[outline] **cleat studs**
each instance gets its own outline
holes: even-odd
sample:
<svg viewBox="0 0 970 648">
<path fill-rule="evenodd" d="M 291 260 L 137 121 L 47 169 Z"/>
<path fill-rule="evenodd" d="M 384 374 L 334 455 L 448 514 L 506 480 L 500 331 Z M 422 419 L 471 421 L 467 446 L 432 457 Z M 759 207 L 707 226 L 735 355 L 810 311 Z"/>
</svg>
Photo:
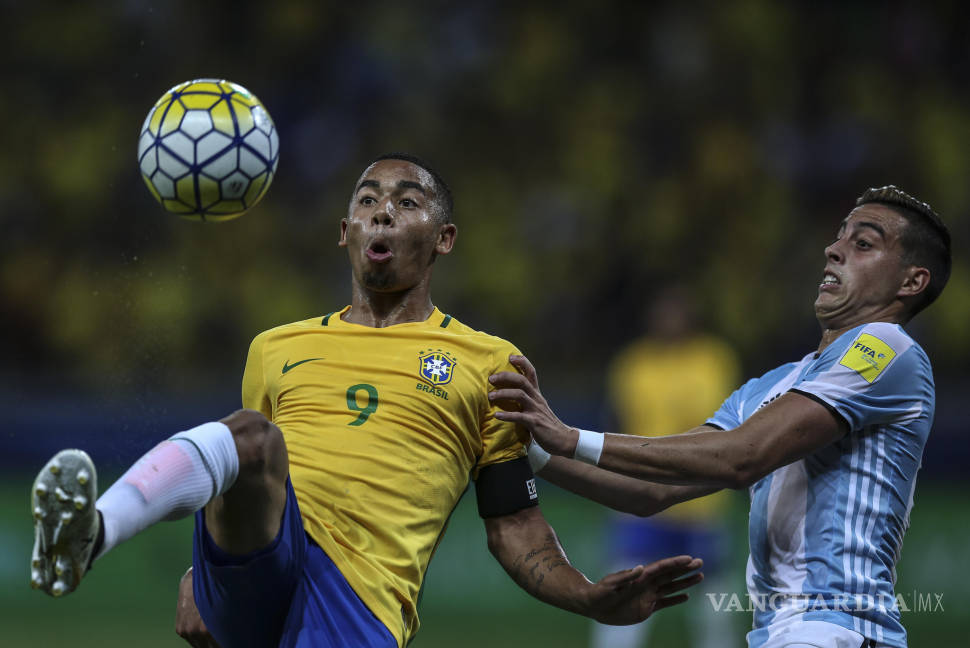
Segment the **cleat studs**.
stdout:
<svg viewBox="0 0 970 648">
<path fill-rule="evenodd" d="M 34 520 L 34 544 L 30 563 L 30 586 L 54 597 L 61 597 L 72 593 L 83 575 L 88 562 L 94 533 L 91 529 L 96 528 L 97 520 L 92 518 L 97 491 L 97 476 L 88 456 L 77 450 L 63 450 L 48 462 L 32 484 L 31 509 Z"/>
</svg>

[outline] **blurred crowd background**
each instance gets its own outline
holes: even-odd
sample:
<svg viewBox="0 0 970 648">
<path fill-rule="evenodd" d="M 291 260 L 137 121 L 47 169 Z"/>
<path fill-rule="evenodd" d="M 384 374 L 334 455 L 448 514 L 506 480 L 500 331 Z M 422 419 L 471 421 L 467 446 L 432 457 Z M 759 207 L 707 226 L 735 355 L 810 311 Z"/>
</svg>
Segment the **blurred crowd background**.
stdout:
<svg viewBox="0 0 970 648">
<path fill-rule="evenodd" d="M 735 349 L 746 377 L 811 352 L 819 338 L 812 307 L 824 264 L 823 249 L 865 188 L 893 183 L 933 205 L 953 234 L 954 270 L 944 296 L 908 327 L 933 361 L 938 392 L 937 421 L 926 452 L 920 483 L 963 485 L 970 455 L 960 403 L 970 387 L 966 371 L 970 340 L 970 223 L 970 25 L 962 3 L 781 3 L 760 0 L 690 3 L 488 2 L 155 2 L 140 0 L 77 3 L 0 1 L 0 132 L 0 340 L 0 402 L 4 409 L 0 465 L 10 484 L 30 477 L 51 450 L 69 443 L 91 448 L 110 473 L 174 428 L 219 416 L 239 405 L 239 383 L 249 340 L 267 327 L 334 311 L 349 302 L 349 270 L 336 236 L 355 179 L 370 158 L 388 151 L 411 151 L 432 162 L 454 189 L 459 236 L 456 251 L 436 264 L 435 305 L 472 326 L 514 341 L 535 363 L 549 399 L 572 424 L 600 428 L 609 418 L 604 372 L 619 349 L 649 328 L 647 305 L 665 286 L 684 286 L 693 298 L 703 328 Z M 276 181 L 258 207 L 235 221 L 217 225 L 186 222 L 163 212 L 143 185 L 134 157 L 139 127 L 156 98 L 177 82 L 200 77 L 226 78 L 244 85 L 265 103 L 280 133 L 281 156 Z"/>
</svg>

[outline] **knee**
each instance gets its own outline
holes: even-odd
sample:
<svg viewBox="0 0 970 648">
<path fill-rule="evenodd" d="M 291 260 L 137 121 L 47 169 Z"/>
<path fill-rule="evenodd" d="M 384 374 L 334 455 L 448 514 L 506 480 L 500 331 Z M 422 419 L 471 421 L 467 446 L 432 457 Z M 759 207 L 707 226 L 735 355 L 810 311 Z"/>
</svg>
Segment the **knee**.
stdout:
<svg viewBox="0 0 970 648">
<path fill-rule="evenodd" d="M 268 472 L 277 473 L 282 470 L 282 474 L 286 474 L 287 457 L 282 435 L 278 427 L 257 410 L 241 409 L 220 420 L 230 429 L 235 442 L 239 460 L 239 476 L 262 474 Z"/>
</svg>

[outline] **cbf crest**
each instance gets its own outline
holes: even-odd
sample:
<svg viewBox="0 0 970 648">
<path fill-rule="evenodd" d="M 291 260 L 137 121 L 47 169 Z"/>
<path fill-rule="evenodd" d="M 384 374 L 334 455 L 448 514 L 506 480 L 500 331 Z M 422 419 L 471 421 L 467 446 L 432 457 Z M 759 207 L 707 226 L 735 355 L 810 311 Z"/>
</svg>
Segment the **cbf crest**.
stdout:
<svg viewBox="0 0 970 648">
<path fill-rule="evenodd" d="M 435 386 L 448 384 L 452 379 L 456 361 L 450 353 L 439 349 L 432 351 L 419 351 L 419 374 L 422 379 Z"/>
</svg>

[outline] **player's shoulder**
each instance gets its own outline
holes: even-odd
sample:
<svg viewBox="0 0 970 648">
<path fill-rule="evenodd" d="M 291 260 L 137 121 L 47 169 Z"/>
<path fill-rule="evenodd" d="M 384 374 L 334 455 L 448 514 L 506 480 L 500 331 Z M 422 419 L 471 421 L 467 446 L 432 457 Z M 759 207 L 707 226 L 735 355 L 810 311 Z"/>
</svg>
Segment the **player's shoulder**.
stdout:
<svg viewBox="0 0 970 648">
<path fill-rule="evenodd" d="M 261 332 L 257 337 L 262 336 L 272 337 L 272 336 L 293 331 L 307 329 L 318 329 L 323 326 L 322 322 L 328 316 L 324 315 L 319 315 L 307 319 L 281 324 Z"/>
<path fill-rule="evenodd" d="M 252 341 L 252 345 L 260 345 L 277 338 L 285 336 L 288 334 L 310 329 L 320 329 L 324 327 L 322 323 L 329 315 L 319 315 L 307 319 L 281 324 L 265 330 L 257 334 Z"/>
<path fill-rule="evenodd" d="M 506 362 L 509 354 L 521 354 L 520 350 L 513 344 L 502 337 L 477 329 L 462 322 L 449 315 L 445 315 L 442 324 L 441 330 L 444 335 L 451 336 L 454 341 L 465 347 L 501 360 L 502 363 Z"/>
<path fill-rule="evenodd" d="M 904 356 L 911 362 L 929 363 L 925 352 L 912 336 L 899 324 L 888 322 L 870 322 L 856 327 L 845 332 L 836 341 L 836 348 L 843 353 L 847 353 L 851 351 L 862 352 L 874 357 L 895 358 Z"/>
<path fill-rule="evenodd" d="M 853 377 L 861 376 L 864 382 L 857 382 L 859 387 L 866 388 L 870 385 L 880 384 L 882 389 L 890 389 L 903 392 L 912 391 L 914 385 L 924 385 L 931 389 L 933 382 L 932 369 L 928 356 L 919 344 L 899 324 L 886 322 L 870 322 L 844 332 L 823 354 L 825 359 L 820 364 L 825 371 L 837 373 L 841 372 Z"/>
<path fill-rule="evenodd" d="M 885 343 L 898 346 L 901 351 L 905 347 L 915 344 L 915 340 L 909 334 L 902 326 L 896 323 L 886 322 L 870 322 L 857 327 L 855 331 L 856 335 L 860 335 L 865 334 L 877 337 Z"/>
<path fill-rule="evenodd" d="M 450 315 L 445 314 L 445 320 L 450 320 L 447 324 L 442 326 L 445 331 L 457 336 L 466 337 L 488 345 L 513 347 L 512 343 L 501 337 L 482 330 L 477 329 L 464 323 Z"/>
</svg>

